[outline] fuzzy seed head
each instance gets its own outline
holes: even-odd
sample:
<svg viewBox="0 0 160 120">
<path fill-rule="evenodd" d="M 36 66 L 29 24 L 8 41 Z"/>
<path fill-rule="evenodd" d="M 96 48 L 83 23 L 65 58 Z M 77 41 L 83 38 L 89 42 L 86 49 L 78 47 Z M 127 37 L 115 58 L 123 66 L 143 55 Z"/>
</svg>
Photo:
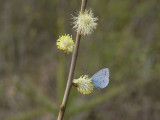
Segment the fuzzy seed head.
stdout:
<svg viewBox="0 0 160 120">
<path fill-rule="evenodd" d="M 83 94 L 89 94 L 93 91 L 94 85 L 92 83 L 92 78 L 89 78 L 88 75 L 83 75 L 85 76 L 81 76 L 79 79 L 75 79 L 73 80 L 73 84 L 76 84 L 77 88 L 77 90 Z"/>
<path fill-rule="evenodd" d="M 64 35 L 63 37 L 63 35 L 58 38 L 60 39 L 58 39 L 56 44 L 58 48 L 59 49 L 63 50 L 68 53 L 68 54 L 73 52 L 74 51 L 74 47 L 75 45 L 73 39 L 72 41 L 72 36 L 69 36 L 69 33 L 68 35 Z"/>
<path fill-rule="evenodd" d="M 94 15 L 92 11 L 93 10 L 88 10 L 86 9 L 84 13 L 79 12 L 79 13 L 78 17 L 73 16 L 73 21 L 74 27 L 73 27 L 76 31 L 82 35 L 87 35 L 91 34 L 94 30 L 94 28 L 95 30 L 97 25 L 96 21 L 99 19 L 96 17 L 94 17 Z"/>
</svg>

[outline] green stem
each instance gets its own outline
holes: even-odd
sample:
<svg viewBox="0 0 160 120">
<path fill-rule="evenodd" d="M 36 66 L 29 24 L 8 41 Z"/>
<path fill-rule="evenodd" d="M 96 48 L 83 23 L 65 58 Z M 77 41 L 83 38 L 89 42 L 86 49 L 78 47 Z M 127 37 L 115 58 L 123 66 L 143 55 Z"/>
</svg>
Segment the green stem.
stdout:
<svg viewBox="0 0 160 120">
<path fill-rule="evenodd" d="M 62 120 L 65 112 L 66 106 L 68 99 L 69 95 L 72 85 L 72 80 L 75 68 L 77 58 L 78 54 L 79 47 L 81 35 L 77 32 L 75 45 L 75 49 L 72 55 L 72 58 L 70 70 L 69 74 L 66 88 L 63 99 L 62 104 L 61 103 L 59 114 L 57 120 Z M 87 2 L 87 0 L 82 0 L 81 8 L 81 12 L 84 12 Z"/>
</svg>

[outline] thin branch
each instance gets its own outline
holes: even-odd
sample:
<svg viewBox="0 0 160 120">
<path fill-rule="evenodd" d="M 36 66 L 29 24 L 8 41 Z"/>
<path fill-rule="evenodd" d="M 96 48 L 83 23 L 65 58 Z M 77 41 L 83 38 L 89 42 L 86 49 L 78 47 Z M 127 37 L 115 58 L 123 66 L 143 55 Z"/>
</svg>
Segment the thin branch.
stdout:
<svg viewBox="0 0 160 120">
<path fill-rule="evenodd" d="M 68 99 L 69 95 L 72 85 L 72 81 L 75 68 L 77 58 L 78 54 L 79 47 L 81 35 L 77 32 L 75 45 L 75 49 L 72 55 L 72 58 L 70 70 L 69 74 L 66 88 L 63 99 L 62 104 L 61 103 L 59 114 L 57 120 L 62 120 L 63 118 L 66 107 L 66 106 Z M 81 12 L 84 12 L 87 2 L 87 0 L 82 0 L 81 8 Z"/>
</svg>

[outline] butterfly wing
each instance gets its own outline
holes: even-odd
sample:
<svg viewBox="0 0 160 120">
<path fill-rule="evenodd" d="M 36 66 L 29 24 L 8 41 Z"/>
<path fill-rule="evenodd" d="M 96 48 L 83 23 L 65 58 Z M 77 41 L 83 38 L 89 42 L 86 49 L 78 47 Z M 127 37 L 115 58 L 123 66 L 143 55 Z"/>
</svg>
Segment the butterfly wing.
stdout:
<svg viewBox="0 0 160 120">
<path fill-rule="evenodd" d="M 92 81 L 95 87 L 100 88 L 104 88 L 108 85 L 109 81 L 109 69 L 107 68 L 105 68 L 101 70 L 96 73 L 92 76 Z"/>
</svg>

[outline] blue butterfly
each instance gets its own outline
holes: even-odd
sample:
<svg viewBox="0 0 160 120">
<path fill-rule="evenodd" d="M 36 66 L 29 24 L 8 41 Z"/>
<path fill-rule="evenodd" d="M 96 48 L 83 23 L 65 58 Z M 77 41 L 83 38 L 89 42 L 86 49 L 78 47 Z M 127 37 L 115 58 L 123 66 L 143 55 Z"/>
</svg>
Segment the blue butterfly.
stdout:
<svg viewBox="0 0 160 120">
<path fill-rule="evenodd" d="M 96 73 L 92 76 L 92 83 L 93 83 L 95 87 L 100 88 L 104 88 L 108 85 L 109 81 L 109 69 L 107 68 L 105 68 L 101 70 Z"/>
</svg>

